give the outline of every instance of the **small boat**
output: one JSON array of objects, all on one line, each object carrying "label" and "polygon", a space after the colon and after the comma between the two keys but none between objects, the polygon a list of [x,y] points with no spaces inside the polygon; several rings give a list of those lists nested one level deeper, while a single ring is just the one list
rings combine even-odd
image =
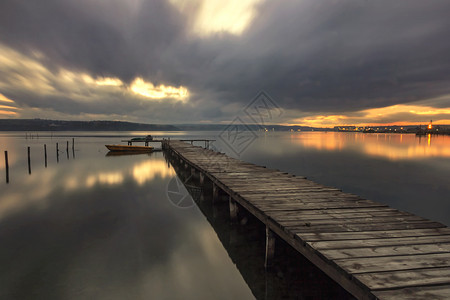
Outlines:
[{"label": "small boat", "polygon": [[119,152],[152,152],[154,148],[155,147],[148,146],[144,146],[116,145],[106,145],[104,146],[110,150],[110,151]]}]

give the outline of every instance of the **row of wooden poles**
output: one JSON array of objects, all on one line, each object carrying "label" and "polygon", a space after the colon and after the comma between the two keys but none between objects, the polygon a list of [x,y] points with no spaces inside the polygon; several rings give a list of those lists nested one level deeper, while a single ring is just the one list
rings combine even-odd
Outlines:
[{"label": "row of wooden poles", "polygon": [[[9,168],[8,151],[4,151],[5,157],[6,182],[7,183],[9,183]],[[29,174],[31,174],[31,149],[28,145],[27,150],[28,171]],[[47,168],[48,162],[47,150],[47,146],[48,145],[44,144],[44,162],[45,168]],[[59,143],[56,143],[56,153],[57,163],[59,163]],[[67,158],[69,158],[69,141],[67,141],[66,144],[66,148]],[[73,137],[72,139],[72,149],[73,157],[75,156],[74,139]]]}]

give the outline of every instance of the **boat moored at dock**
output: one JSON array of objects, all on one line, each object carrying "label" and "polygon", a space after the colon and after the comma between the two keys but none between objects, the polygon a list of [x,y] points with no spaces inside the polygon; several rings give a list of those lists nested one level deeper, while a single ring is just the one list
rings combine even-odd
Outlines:
[{"label": "boat moored at dock", "polygon": [[154,148],[155,147],[147,146],[142,146],[122,145],[105,145],[106,148],[111,151],[116,152],[152,152]]}]

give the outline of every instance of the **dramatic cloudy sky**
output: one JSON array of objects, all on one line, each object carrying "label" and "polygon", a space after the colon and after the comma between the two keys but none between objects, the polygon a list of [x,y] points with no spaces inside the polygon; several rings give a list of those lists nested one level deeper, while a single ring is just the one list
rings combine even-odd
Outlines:
[{"label": "dramatic cloudy sky", "polygon": [[221,0],[1,0],[0,5],[0,118],[41,118],[86,120],[95,119],[125,120],[153,123],[207,123],[228,122],[243,114],[243,110],[261,90],[267,92],[284,113],[273,122],[321,126],[343,124],[408,123],[424,123],[431,119],[436,123],[450,123],[450,0],[444,0]]}]

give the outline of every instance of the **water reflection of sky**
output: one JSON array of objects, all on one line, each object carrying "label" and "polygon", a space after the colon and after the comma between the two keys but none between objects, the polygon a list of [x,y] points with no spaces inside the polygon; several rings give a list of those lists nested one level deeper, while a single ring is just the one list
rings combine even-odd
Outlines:
[{"label": "water reflection of sky", "polygon": [[[231,298],[248,299],[253,297],[248,287],[202,213],[195,207],[191,209],[178,209],[167,200],[166,187],[175,174],[161,153],[127,156],[106,156],[107,150],[103,144],[115,143],[121,139],[112,135],[100,138],[76,137],[75,151],[67,156],[65,149],[67,137],[48,137],[30,140],[10,135],[0,135],[0,151],[8,150],[10,159],[10,184],[5,183],[4,160],[0,161],[0,298],[26,299],[30,298],[61,299],[84,298],[107,299],[209,299]],[[261,135],[241,154],[241,159],[307,177],[317,182],[341,188],[346,191],[439,221],[450,224],[450,208],[447,204],[450,191],[448,176],[450,170],[449,137],[417,138],[413,135],[398,135],[330,133],[272,133]],[[26,146],[31,146],[32,174],[28,175]],[[48,145],[48,169],[43,166],[43,143]],[[217,148],[232,154],[225,144],[216,143]],[[60,155],[57,164],[55,142],[60,144]],[[214,135],[214,133],[198,133],[197,137]]]},{"label": "water reflection of sky", "polygon": [[372,134],[350,133],[341,133],[331,132],[327,133],[315,132],[310,133],[294,133],[290,135],[291,141],[300,145],[305,148],[309,148],[318,150],[339,151],[355,151],[370,156],[387,158],[392,160],[405,159],[419,159],[427,157],[450,157],[450,136],[417,136],[413,134]]},{"label": "water reflection of sky", "polygon": [[[165,160],[162,153],[127,156],[105,156],[107,150],[103,144],[117,142],[117,138],[77,138],[74,158],[70,148],[68,159],[65,152],[65,140],[41,138],[34,140],[26,140],[22,138],[0,137],[0,150],[7,150],[10,154],[10,184],[4,182],[4,168],[1,175],[0,219],[0,299],[199,299],[226,298],[253,299],[252,293],[203,215],[197,208],[179,209],[169,202],[166,195],[166,187],[175,174],[174,170]],[[26,156],[26,146],[32,148],[32,174],[28,175]],[[43,164],[43,143],[48,144],[49,156],[48,169]],[[60,163],[56,163],[55,144],[58,140],[60,147]]]},{"label": "water reflection of sky", "polygon": [[448,174],[450,173],[450,136],[417,137],[413,134],[372,134],[329,132],[302,132],[298,133],[271,133],[262,135],[243,152],[241,159],[292,173],[301,176],[305,176],[317,182],[342,189],[346,192],[354,193],[370,199],[450,225],[450,207],[448,201],[450,194],[450,183]]}]

